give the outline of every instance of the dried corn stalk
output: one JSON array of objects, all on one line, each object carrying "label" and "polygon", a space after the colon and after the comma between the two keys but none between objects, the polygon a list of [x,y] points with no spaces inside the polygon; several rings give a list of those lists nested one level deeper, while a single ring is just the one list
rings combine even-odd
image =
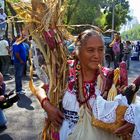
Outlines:
[{"label": "dried corn stalk", "polygon": [[57,106],[58,106],[59,102],[59,98],[63,96],[64,90],[66,86],[67,72],[67,51],[66,51],[64,46],[63,45],[63,41],[65,37],[70,35],[66,30],[64,27],[60,26],[62,23],[62,18],[66,6],[66,2],[63,0],[63,4],[61,0],[31,0],[31,3],[26,3],[22,2],[16,3],[11,4],[17,13],[18,17],[26,22],[28,22],[28,29],[33,37],[38,47],[42,53],[44,57],[45,61],[48,65],[46,67],[46,73],[48,74],[50,82],[49,93],[50,98],[51,102]]},{"label": "dried corn stalk", "polygon": [[[63,44],[64,39],[66,39],[70,38],[75,39],[71,35],[67,30],[68,26],[63,25],[63,16],[65,12],[67,3],[67,0],[31,0],[31,2],[29,3],[19,2],[21,3],[13,3],[11,4],[16,11],[17,13],[16,17],[28,24],[28,28],[27,28],[30,32],[39,49],[42,53],[44,57],[46,63],[46,67],[45,71],[49,78],[49,90],[48,95],[52,104],[58,107],[59,107],[59,103],[62,99],[64,92],[65,89],[67,85],[67,52]],[[31,79],[29,84],[31,89],[34,94],[36,93],[36,89],[34,85],[33,84],[33,80]],[[49,131],[45,131],[44,130],[44,139],[49,139],[53,140],[53,138],[45,133]],[[52,127],[48,121],[46,128],[44,129],[52,129]],[[31,69],[31,73],[30,71],[31,76],[33,75],[32,68]],[[96,27],[96,26],[92,27],[98,30],[100,29]],[[75,25],[78,26],[82,26],[80,25]],[[86,26],[88,25],[83,25]]]},{"label": "dried corn stalk", "polygon": [[[31,0],[31,3],[25,3],[23,2],[11,4],[17,13],[18,18],[25,21],[26,24],[28,21],[28,29],[30,32],[39,49],[42,53],[44,57],[45,61],[47,65],[46,66],[45,72],[46,72],[49,78],[49,90],[48,95],[52,104],[58,107],[59,107],[59,103],[62,99],[66,86],[67,74],[67,52],[63,44],[63,42],[66,36],[69,37],[70,35],[63,25],[61,26],[64,12],[66,5],[66,1],[64,0],[63,1],[59,0]],[[33,84],[32,78],[29,84],[32,91],[35,95],[36,91],[35,88]],[[51,129],[51,125],[50,124],[46,127]],[[31,70],[31,76],[33,75],[32,71],[32,67]],[[46,137],[48,136],[43,136]]]}]

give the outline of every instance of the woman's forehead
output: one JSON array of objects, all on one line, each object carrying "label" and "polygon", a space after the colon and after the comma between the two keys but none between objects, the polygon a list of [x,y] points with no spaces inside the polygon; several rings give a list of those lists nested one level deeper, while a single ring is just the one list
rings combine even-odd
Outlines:
[{"label": "woman's forehead", "polygon": [[91,45],[92,46],[104,46],[104,44],[103,39],[99,36],[92,36],[90,37],[89,37],[85,43],[87,43],[84,45],[89,46]]}]

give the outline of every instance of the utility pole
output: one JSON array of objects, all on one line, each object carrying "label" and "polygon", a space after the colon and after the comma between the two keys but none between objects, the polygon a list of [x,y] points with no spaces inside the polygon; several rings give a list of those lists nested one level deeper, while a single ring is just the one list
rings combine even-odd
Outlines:
[{"label": "utility pole", "polygon": [[115,12],[115,0],[112,0],[112,35],[111,36],[113,40],[114,32],[114,24]]}]

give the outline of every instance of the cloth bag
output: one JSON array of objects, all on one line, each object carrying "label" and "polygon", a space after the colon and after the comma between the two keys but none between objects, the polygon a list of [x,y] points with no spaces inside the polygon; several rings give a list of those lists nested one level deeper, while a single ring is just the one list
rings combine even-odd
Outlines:
[{"label": "cloth bag", "polygon": [[92,121],[91,123],[92,118],[91,111],[85,106],[81,106],[79,115],[80,117],[78,122],[74,129],[73,133],[70,134],[67,140],[104,140],[102,139],[107,140],[122,140],[122,139],[114,135],[104,131],[100,129],[93,126],[92,125]]}]

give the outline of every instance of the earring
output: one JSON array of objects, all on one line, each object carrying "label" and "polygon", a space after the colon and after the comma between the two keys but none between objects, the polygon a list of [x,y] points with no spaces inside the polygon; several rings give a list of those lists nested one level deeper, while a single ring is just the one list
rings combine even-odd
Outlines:
[{"label": "earring", "polygon": [[79,60],[76,65],[76,69],[79,71],[81,69],[80,62]]},{"label": "earring", "polygon": [[79,60],[78,63],[76,65],[76,74],[79,75],[81,68]]}]

